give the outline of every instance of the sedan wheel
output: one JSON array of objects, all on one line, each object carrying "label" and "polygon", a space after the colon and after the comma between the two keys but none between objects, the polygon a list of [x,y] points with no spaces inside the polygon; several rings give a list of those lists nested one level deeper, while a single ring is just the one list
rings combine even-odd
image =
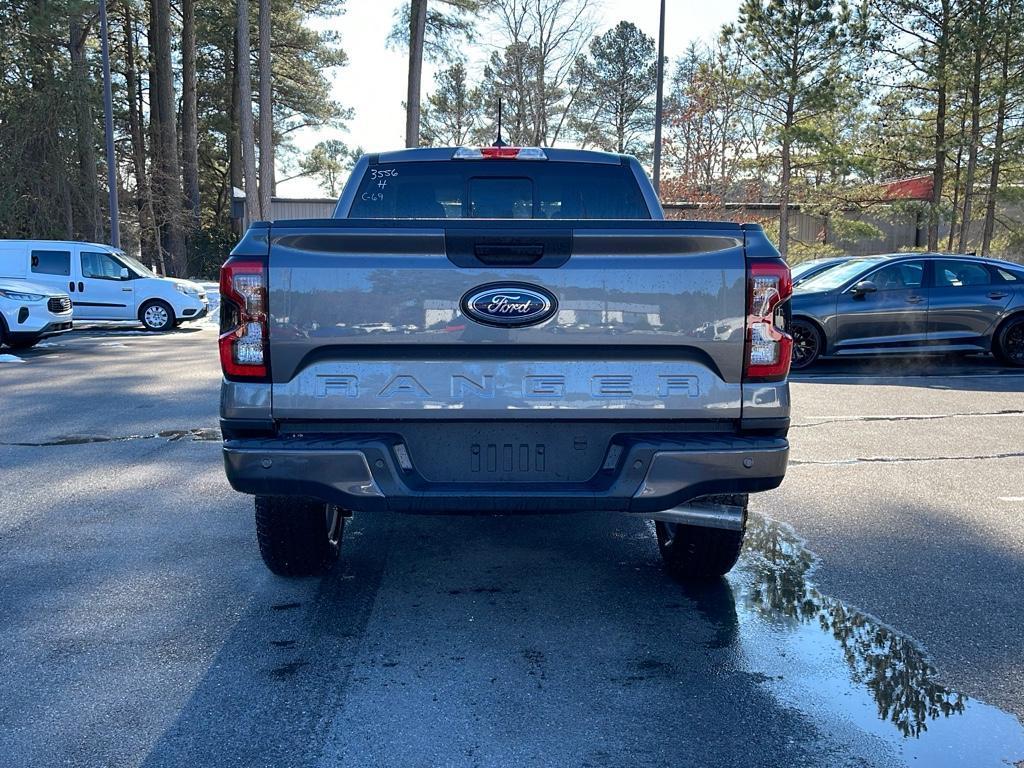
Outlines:
[{"label": "sedan wheel", "polygon": [[791,330],[794,342],[791,368],[797,370],[805,368],[812,364],[821,354],[823,347],[823,340],[820,331],[810,323],[800,320],[794,320]]},{"label": "sedan wheel", "polygon": [[1024,366],[1024,317],[1011,319],[1000,332],[997,341],[997,355],[1005,363],[1016,366]]}]

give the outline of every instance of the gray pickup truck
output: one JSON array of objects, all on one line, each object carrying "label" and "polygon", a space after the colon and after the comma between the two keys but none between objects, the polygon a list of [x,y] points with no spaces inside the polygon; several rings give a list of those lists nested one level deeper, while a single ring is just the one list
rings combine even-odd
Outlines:
[{"label": "gray pickup truck", "polygon": [[788,268],[757,225],[665,220],[656,195],[635,158],[580,150],[489,147],[408,150],[365,156],[357,163],[331,219],[253,223],[221,270],[222,449],[228,478],[235,490],[255,495],[258,542],[267,567],[281,576],[321,573],[336,561],[345,520],[355,512],[461,513],[545,513],[615,511],[653,520],[667,571],[681,579],[723,575],[735,564],[743,539],[749,493],[778,487],[787,469],[791,338],[786,331],[791,282]]}]

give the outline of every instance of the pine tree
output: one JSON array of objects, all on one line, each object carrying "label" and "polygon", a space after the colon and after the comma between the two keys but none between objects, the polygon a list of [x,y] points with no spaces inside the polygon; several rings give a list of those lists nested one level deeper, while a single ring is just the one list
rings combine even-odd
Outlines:
[{"label": "pine tree", "polygon": [[617,26],[591,41],[588,58],[581,60],[578,76],[583,82],[572,125],[584,146],[589,144],[605,150],[645,157],[649,154],[654,115],[653,100],[657,83],[657,57],[655,41],[630,22],[621,20]]},{"label": "pine tree", "polygon": [[460,146],[468,144],[479,130],[481,114],[481,94],[478,88],[470,86],[465,65],[458,63],[438,74],[435,79],[435,90],[428,98],[428,102],[422,113],[421,126],[421,143],[436,146]]},{"label": "pine tree", "polygon": [[852,76],[851,55],[860,49],[866,36],[864,20],[851,13],[844,0],[837,2],[814,0],[744,0],[737,23],[726,27],[723,34],[736,45],[735,50],[747,63],[744,93],[765,115],[775,136],[779,152],[779,250],[785,256],[789,243],[789,206],[792,199],[794,147],[814,143],[819,139],[811,122],[837,107],[837,96],[844,80]]}]

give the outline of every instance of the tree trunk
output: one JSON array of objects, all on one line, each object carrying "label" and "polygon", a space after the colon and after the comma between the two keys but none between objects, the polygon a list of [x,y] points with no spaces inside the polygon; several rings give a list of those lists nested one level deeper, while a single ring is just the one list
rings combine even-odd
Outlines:
[{"label": "tree trunk", "polygon": [[954,167],[953,182],[953,196],[951,210],[951,215],[950,228],[947,240],[947,250],[952,252],[957,222],[963,155],[964,138],[966,130],[966,116],[964,113],[961,117],[961,121],[958,146]]},{"label": "tree trunk", "polygon": [[151,84],[151,109],[157,124],[155,132],[159,148],[159,163],[153,178],[155,196],[162,214],[163,238],[173,272],[177,276],[183,276],[187,267],[185,258],[181,216],[182,193],[176,129],[177,115],[170,41],[171,29],[170,17],[171,11],[169,0],[152,0],[156,25],[155,34],[151,36],[155,80]]},{"label": "tree trunk", "polygon": [[787,103],[781,150],[780,203],[779,226],[779,252],[783,258],[787,257],[789,240],[789,205],[791,193],[791,174],[792,130],[795,114],[795,102],[798,83],[794,77],[791,87]]},{"label": "tree trunk", "polygon": [[787,257],[789,237],[789,213],[791,170],[791,141],[787,132],[783,140],[782,147],[782,152],[780,186],[779,241],[779,252],[783,258]]},{"label": "tree trunk", "polygon": [[157,261],[161,274],[166,272],[162,251],[159,246],[159,235],[155,231],[152,200],[146,165],[146,148],[141,89],[139,83],[134,21],[131,2],[124,2],[125,66],[129,131],[131,140],[131,153],[136,181],[135,202],[139,224],[140,254],[144,263],[147,258]]},{"label": "tree trunk", "polygon": [[[229,119],[229,183],[231,188],[229,197],[233,199],[234,189],[243,189],[244,183],[243,164],[239,123],[241,112],[241,93],[239,85],[238,68],[239,56],[237,29],[234,35],[234,47],[230,65],[230,74],[232,86],[232,98]],[[239,219],[232,218],[232,229],[238,236],[242,233]]]},{"label": "tree trunk", "polygon": [[406,137],[406,147],[419,147],[419,137],[422,69],[427,6],[427,0],[410,0],[410,28],[407,103]]},{"label": "tree trunk", "polygon": [[268,221],[271,217],[271,198],[274,186],[274,161],[271,52],[271,0],[259,0],[259,201],[261,218]]},{"label": "tree trunk", "polygon": [[99,203],[94,123],[89,97],[89,76],[85,54],[85,45],[90,31],[82,18],[72,15],[69,25],[69,48],[72,70],[74,109],[76,121],[77,155],[79,175],[78,198],[80,202],[75,229],[90,241],[99,242],[103,240],[103,233]]},{"label": "tree trunk", "polygon": [[938,50],[936,68],[937,106],[935,120],[933,188],[929,209],[928,236],[928,249],[932,251],[938,250],[939,215],[943,191],[946,153],[947,71],[947,59],[950,42],[949,28],[952,14],[949,0],[942,0],[942,27],[938,36]]},{"label": "tree trunk", "polygon": [[239,89],[239,129],[242,159],[243,177],[243,186],[246,196],[245,203],[246,225],[260,218],[257,183],[254,126],[252,104],[252,83],[250,53],[250,24],[248,0],[237,0],[237,65]]},{"label": "tree trunk", "polygon": [[[151,193],[156,194],[157,177],[161,166],[159,132],[159,104],[157,99],[155,54],[156,46],[156,31],[158,24],[158,17],[156,4],[153,0],[149,0],[149,24],[146,31],[147,37],[147,60],[148,70],[146,94],[147,100],[150,106],[147,131],[149,144]],[[144,105],[140,101],[140,112],[144,113]]]},{"label": "tree trunk", "polygon": [[989,254],[994,233],[995,223],[995,212],[1004,141],[1004,129],[1007,111],[1007,95],[1009,87],[1009,66],[1011,54],[1011,40],[1015,39],[1013,34],[1010,20],[1016,18],[1016,3],[1013,3],[1002,20],[1005,26],[1003,44],[1000,56],[1000,73],[998,99],[996,111],[996,124],[983,234],[981,254],[985,256]]},{"label": "tree trunk", "polygon": [[620,154],[625,154],[627,112],[627,108],[626,104],[630,97],[630,95],[620,90],[617,96],[618,103],[616,107],[616,151]]},{"label": "tree trunk", "polygon": [[182,171],[185,201],[190,221],[190,228],[194,231],[200,227],[200,192],[198,170],[198,132],[196,54],[195,0],[181,0],[182,18],[182,112],[181,123],[182,145]]},{"label": "tree trunk", "polygon": [[975,49],[970,96],[971,100],[971,130],[969,140],[968,161],[965,175],[963,209],[958,247],[960,253],[966,252],[971,224],[973,193],[973,188],[977,163],[978,145],[980,141],[980,119],[981,79],[983,55],[982,51],[983,43],[981,29],[981,10],[978,9],[978,22],[975,26]]}]

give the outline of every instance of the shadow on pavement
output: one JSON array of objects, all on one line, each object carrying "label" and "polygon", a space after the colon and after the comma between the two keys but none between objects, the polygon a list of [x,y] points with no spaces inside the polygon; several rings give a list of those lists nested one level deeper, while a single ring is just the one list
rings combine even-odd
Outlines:
[{"label": "shadow on pavement", "polygon": [[755,518],[742,566],[728,579],[702,586],[680,587],[664,577],[646,523],[607,515],[576,515],[542,519],[359,516],[347,535],[345,565],[328,577],[299,584],[295,600],[277,597],[279,580],[268,578],[227,638],[212,665],[145,762],[149,768],[191,761],[203,765],[651,765],[682,766],[873,765],[986,766],[1024,755],[1024,736],[1016,719],[938,684],[924,654],[912,640],[815,589],[806,579],[814,560],[788,528]]},{"label": "shadow on pavement", "polygon": [[942,389],[982,391],[1014,391],[1024,387],[1024,369],[1005,366],[990,355],[956,356],[941,356],[893,357],[871,357],[822,360],[805,369],[792,372],[790,378],[792,382],[809,383],[887,385]]}]

